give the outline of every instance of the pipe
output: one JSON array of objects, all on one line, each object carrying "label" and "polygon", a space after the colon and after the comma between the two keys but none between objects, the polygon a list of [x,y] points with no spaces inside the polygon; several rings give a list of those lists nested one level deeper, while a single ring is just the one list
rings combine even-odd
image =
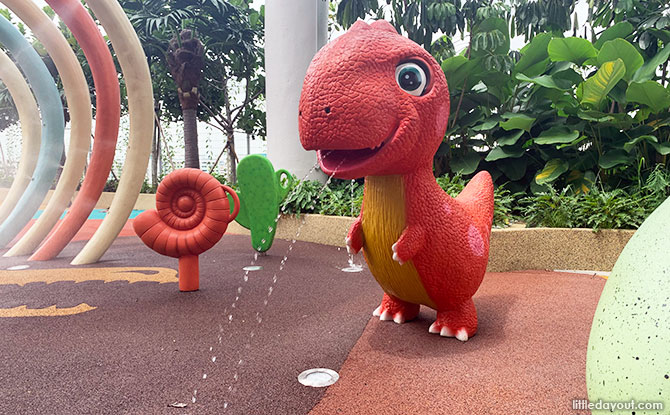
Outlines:
[{"label": "pipe", "polygon": [[11,212],[0,226],[0,247],[7,245],[22,229],[31,219],[44,199],[57,173],[63,151],[64,122],[63,109],[59,93],[54,80],[40,57],[25,38],[4,16],[0,16],[0,41],[9,51],[23,72],[32,88],[41,112],[43,125],[41,136],[41,144],[36,167],[31,181]]},{"label": "pipe", "polygon": [[94,141],[87,173],[76,197],[66,216],[38,250],[31,256],[29,260],[48,260],[57,256],[72,239],[83,225],[94,208],[104,188],[113,163],[119,127],[120,109],[120,89],[115,65],[106,43],[94,21],[79,0],[47,0],[48,3],[73,33],[85,55],[93,77],[96,100],[96,119]]},{"label": "pipe", "polygon": [[129,145],[122,173],[116,193],[107,215],[98,229],[82,250],[72,261],[73,265],[96,263],[113,242],[125,224],[139,195],[146,173],[150,154],[153,124],[153,93],[150,72],[139,39],[125,13],[116,0],[88,0],[88,4],[105,30],[111,42],[122,70],[126,85],[130,118]]},{"label": "pipe", "polygon": [[78,60],[68,42],[50,18],[33,1],[17,0],[2,0],[2,2],[26,24],[45,48],[55,65],[62,83],[69,112],[71,116],[71,134],[65,164],[55,189],[44,210],[36,222],[27,232],[4,256],[26,255],[32,253],[52,229],[72,199],[83,173],[90,145],[92,111],[88,85]]}]

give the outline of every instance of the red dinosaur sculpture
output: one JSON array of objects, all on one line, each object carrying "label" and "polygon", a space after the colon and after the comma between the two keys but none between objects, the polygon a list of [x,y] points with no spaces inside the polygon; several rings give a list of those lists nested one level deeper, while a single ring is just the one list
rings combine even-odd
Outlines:
[{"label": "red dinosaur sculpture", "polygon": [[447,83],[441,68],[428,52],[412,41],[399,35],[389,22],[381,20],[369,25],[361,21],[356,22],[349,31],[321,49],[311,62],[304,81],[299,110],[300,137],[304,149],[317,151],[322,170],[344,180],[365,176],[365,190],[361,214],[350,229],[346,242],[350,252],[356,253],[362,248],[370,270],[385,292],[381,304],[373,313],[381,319],[402,323],[417,317],[420,303],[437,310],[437,318],[428,331],[465,341],[477,332],[477,316],[472,297],[482,282],[487,264],[493,211],[493,184],[488,172],[478,173],[457,198],[450,197],[438,186],[432,172],[432,161],[446,130],[450,104]]}]

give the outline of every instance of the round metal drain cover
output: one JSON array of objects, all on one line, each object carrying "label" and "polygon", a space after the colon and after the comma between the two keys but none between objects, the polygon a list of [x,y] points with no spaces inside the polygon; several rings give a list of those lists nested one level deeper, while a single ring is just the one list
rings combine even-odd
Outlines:
[{"label": "round metal drain cover", "polygon": [[6,269],[12,271],[15,270],[24,270],[29,268],[29,265],[25,265],[26,264],[22,265],[18,265],[9,267]]},{"label": "round metal drain cover", "polygon": [[248,271],[258,271],[263,269],[263,267],[261,266],[255,265],[253,266],[247,266],[243,268],[243,270]]},{"label": "round metal drain cover", "polygon": [[305,386],[316,387],[324,387],[329,386],[335,383],[339,378],[339,374],[333,370],[325,368],[316,368],[303,371],[298,377],[299,382]]}]

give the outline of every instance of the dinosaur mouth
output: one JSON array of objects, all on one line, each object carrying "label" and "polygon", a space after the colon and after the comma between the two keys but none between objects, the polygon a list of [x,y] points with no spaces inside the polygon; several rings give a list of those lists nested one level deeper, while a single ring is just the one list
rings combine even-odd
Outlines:
[{"label": "dinosaur mouth", "polygon": [[[387,144],[393,141],[399,127],[395,127],[386,139],[373,147],[357,149],[324,149],[318,150],[318,157],[323,171],[327,174],[332,174],[336,176],[345,175],[352,170],[364,167],[373,158],[385,148]],[[363,171],[360,175],[366,175]]]}]

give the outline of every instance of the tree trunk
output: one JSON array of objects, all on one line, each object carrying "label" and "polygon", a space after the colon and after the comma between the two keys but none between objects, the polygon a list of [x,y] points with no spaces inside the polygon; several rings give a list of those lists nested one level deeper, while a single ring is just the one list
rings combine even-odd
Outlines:
[{"label": "tree trunk", "polygon": [[184,131],[185,157],[185,167],[190,168],[200,168],[199,157],[197,123],[197,113],[196,109],[183,109]]},{"label": "tree trunk", "polygon": [[231,184],[236,184],[237,180],[236,173],[236,167],[237,157],[235,149],[234,136],[234,132],[230,132],[227,134],[228,146],[228,170],[229,180]]},{"label": "tree trunk", "polygon": [[200,168],[198,149],[197,128],[197,110],[199,98],[198,84],[201,78],[204,64],[204,48],[199,39],[194,36],[192,30],[184,29],[179,34],[179,38],[176,36],[171,39],[167,56],[167,60],[172,76],[178,87],[178,94],[183,116],[184,124],[185,167]]},{"label": "tree trunk", "polygon": [[151,156],[152,160],[151,165],[151,177],[152,181],[151,184],[153,189],[156,189],[158,184],[158,160],[160,156],[159,141],[160,139],[158,125],[159,120],[155,118],[153,133],[152,144]]}]

